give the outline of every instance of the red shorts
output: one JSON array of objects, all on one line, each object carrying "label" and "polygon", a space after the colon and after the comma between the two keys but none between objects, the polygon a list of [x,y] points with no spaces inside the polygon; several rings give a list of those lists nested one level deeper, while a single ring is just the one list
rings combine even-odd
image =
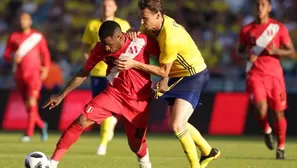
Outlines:
[{"label": "red shorts", "polygon": [[269,106],[272,110],[277,111],[282,111],[286,109],[287,107],[287,97],[285,84],[284,79],[266,75],[265,76],[254,74],[248,76],[246,86],[247,86],[247,90],[253,103],[254,103],[265,100],[268,101]]},{"label": "red shorts", "polygon": [[28,99],[30,97],[34,97],[38,99],[40,95],[40,91],[42,86],[42,82],[39,76],[37,77],[33,77],[29,80],[24,80],[16,78],[16,85],[18,90],[21,94],[23,99]]},{"label": "red shorts", "polygon": [[139,127],[146,128],[148,123],[149,113],[149,108],[150,100],[141,101],[135,100],[129,100],[125,99],[120,93],[113,92],[112,89],[107,89],[95,97],[87,104],[86,104],[82,114],[87,118],[99,124],[101,124],[103,120],[115,114],[116,115],[122,115],[127,121],[131,122],[134,126]]}]

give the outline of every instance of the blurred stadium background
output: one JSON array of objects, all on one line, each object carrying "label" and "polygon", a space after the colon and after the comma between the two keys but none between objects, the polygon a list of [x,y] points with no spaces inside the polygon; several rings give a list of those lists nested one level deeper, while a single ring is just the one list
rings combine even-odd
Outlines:
[{"label": "blurred stadium background", "polygon": [[[253,138],[244,135],[261,135],[260,130],[254,119],[248,96],[244,93],[245,87],[245,62],[237,57],[236,50],[238,34],[241,27],[252,21],[255,9],[251,0],[165,0],[167,15],[174,18],[186,28],[196,42],[211,72],[211,78],[206,92],[201,99],[201,105],[196,110],[190,121],[203,133],[210,135],[211,142],[222,148],[222,153],[230,153],[223,161],[215,163],[213,167],[297,167],[296,156],[297,145],[293,136],[297,136],[297,106],[295,102],[297,98],[297,64],[295,60],[282,60],[287,86],[289,107],[286,114],[288,119],[288,135],[293,137],[288,146],[293,147],[288,152],[289,158],[288,162],[279,163],[273,162],[267,166],[265,163],[275,156],[267,156],[268,151],[264,145],[260,136]],[[85,27],[88,21],[93,18],[99,18],[99,7],[100,0],[0,0],[0,122],[1,126],[0,139],[0,153],[10,152],[9,155],[0,154],[0,167],[20,167],[18,163],[10,165],[5,159],[16,154],[16,158],[22,158],[31,150],[43,150],[49,154],[53,149],[55,140],[57,140],[58,134],[54,134],[49,146],[45,147],[38,141],[36,146],[17,146],[19,150],[5,150],[16,146],[19,134],[10,133],[11,130],[23,130],[26,125],[27,116],[22,104],[21,99],[16,91],[11,69],[11,64],[4,62],[3,54],[8,36],[17,26],[17,13],[22,10],[30,13],[33,17],[33,27],[41,31],[46,36],[52,57],[52,65],[48,79],[44,83],[41,99],[41,103],[52,93],[59,91],[82,64],[84,60],[81,51],[81,38]],[[82,107],[91,97],[89,79],[79,89],[71,93],[57,109],[50,111],[42,109],[42,116],[49,124],[51,131],[64,130],[79,113]],[[273,9],[272,16],[282,21],[288,28],[295,47],[297,47],[297,0],[272,0]],[[165,153],[162,161],[162,154],[157,155],[159,143],[168,143],[157,135],[152,137],[152,160],[156,160],[158,167],[188,167],[181,164],[173,164],[185,161],[182,155],[174,155],[169,152]],[[152,133],[169,132],[167,127],[165,102],[153,101],[149,130]],[[118,8],[117,16],[128,20],[132,27],[139,28],[140,24],[138,16],[136,0],[117,0]],[[105,167],[121,167],[122,163],[112,161],[121,155],[116,153],[122,142],[119,136],[111,153],[115,158],[107,158],[114,164],[105,164]],[[95,151],[75,147],[76,150],[71,151],[73,155],[80,149],[89,156],[94,158]],[[251,149],[241,159],[233,150],[240,150],[236,143],[243,147],[243,151]],[[96,149],[96,138],[91,137],[89,141],[95,144],[92,149]],[[117,131],[122,132],[122,124],[117,125]],[[215,135],[229,136],[224,138],[212,137]],[[64,164],[65,167],[72,167],[76,164]],[[228,135],[243,136],[237,139]],[[81,143],[88,143],[86,137]],[[166,158],[170,155],[177,160]],[[95,126],[93,130],[98,131],[99,127]],[[125,151],[128,154],[128,147],[124,147]],[[173,145],[180,145],[173,140]],[[70,154],[67,161],[72,161]],[[91,163],[80,167],[91,166]],[[230,148],[222,146],[230,144]],[[264,159],[263,165],[259,160]],[[125,165],[129,165],[131,161],[128,161]],[[252,138],[254,145],[249,141]],[[233,159],[239,161],[233,163]],[[163,162],[170,162],[170,165]],[[158,79],[154,77],[154,82]],[[256,149],[260,151],[252,151]]]}]

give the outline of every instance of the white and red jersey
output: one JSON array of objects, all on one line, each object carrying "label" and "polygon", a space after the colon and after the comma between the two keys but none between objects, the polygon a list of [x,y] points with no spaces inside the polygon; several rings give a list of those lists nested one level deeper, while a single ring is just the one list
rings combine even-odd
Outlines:
[{"label": "white and red jersey", "polygon": [[48,47],[46,40],[42,34],[38,31],[31,29],[29,33],[17,32],[13,32],[9,37],[6,45],[6,49],[4,53],[4,57],[7,61],[12,60],[13,56],[17,56],[21,58],[21,60],[20,64],[16,65],[15,74],[25,80],[30,78],[31,75],[35,75],[40,74],[41,68],[43,66],[49,68],[50,64],[50,55]]},{"label": "white and red jersey", "polygon": [[275,55],[269,55],[267,49],[269,47],[273,45],[274,47],[278,48],[282,45],[285,45],[291,42],[291,40],[287,28],[280,22],[270,18],[266,24],[260,24],[253,22],[243,27],[241,30],[239,39],[240,45],[247,47],[248,52],[252,55],[258,56],[256,61],[253,64],[251,68],[248,73],[249,74],[256,73],[260,75],[268,75],[278,77],[283,77],[283,71],[280,63],[279,56]]},{"label": "white and red jersey", "polygon": [[127,99],[140,100],[146,100],[151,98],[152,94],[152,82],[150,78],[150,74],[136,69],[130,69],[120,72],[117,69],[114,65],[114,61],[117,59],[131,58],[140,62],[144,63],[149,64],[149,60],[150,54],[155,56],[159,56],[160,52],[158,44],[156,40],[147,38],[147,36],[143,34],[139,34],[136,39],[132,41],[126,35],[126,40],[123,46],[117,52],[113,53],[109,53],[105,51],[105,47],[102,43],[98,42],[92,50],[90,55],[84,66],[84,70],[91,71],[97,63],[103,60],[107,63],[108,67],[107,72],[107,77],[109,84],[107,88],[107,92],[115,92],[119,94]]}]

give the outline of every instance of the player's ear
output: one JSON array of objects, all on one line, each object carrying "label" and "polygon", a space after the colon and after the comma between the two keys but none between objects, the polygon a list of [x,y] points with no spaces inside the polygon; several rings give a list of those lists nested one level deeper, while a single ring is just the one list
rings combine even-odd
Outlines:
[{"label": "player's ear", "polygon": [[159,12],[158,12],[156,17],[158,17],[155,19],[160,19],[162,16],[163,15]]}]

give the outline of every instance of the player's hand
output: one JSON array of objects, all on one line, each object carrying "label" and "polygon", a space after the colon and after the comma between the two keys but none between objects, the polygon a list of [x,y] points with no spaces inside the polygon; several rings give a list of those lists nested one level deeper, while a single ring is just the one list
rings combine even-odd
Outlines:
[{"label": "player's hand", "polygon": [[140,32],[135,28],[130,28],[129,31],[128,29],[126,33],[131,40],[135,40],[136,39],[138,34],[140,34]]},{"label": "player's hand", "polygon": [[41,72],[41,80],[44,81],[48,76],[49,71],[48,68],[42,67]]},{"label": "player's hand", "polygon": [[124,59],[118,59],[114,61],[115,64],[118,70],[121,71],[127,70],[133,68],[137,62],[138,61],[133,60],[135,59],[130,58],[126,58]]},{"label": "player's hand", "polygon": [[46,108],[49,107],[49,111],[50,110],[59,105],[63,99],[64,97],[62,95],[58,94],[57,95],[53,95],[43,104],[42,108]]},{"label": "player's hand", "polygon": [[18,64],[21,63],[22,58],[16,55],[14,55],[13,58],[14,63]]},{"label": "player's hand", "polygon": [[168,82],[169,78],[165,78],[161,79],[158,83],[157,81],[156,87],[157,91],[162,93],[166,93],[164,92],[168,91]]},{"label": "player's hand", "polygon": [[278,53],[279,49],[279,48],[276,47],[274,43],[268,47],[267,50],[269,55],[278,55],[279,51]]}]

